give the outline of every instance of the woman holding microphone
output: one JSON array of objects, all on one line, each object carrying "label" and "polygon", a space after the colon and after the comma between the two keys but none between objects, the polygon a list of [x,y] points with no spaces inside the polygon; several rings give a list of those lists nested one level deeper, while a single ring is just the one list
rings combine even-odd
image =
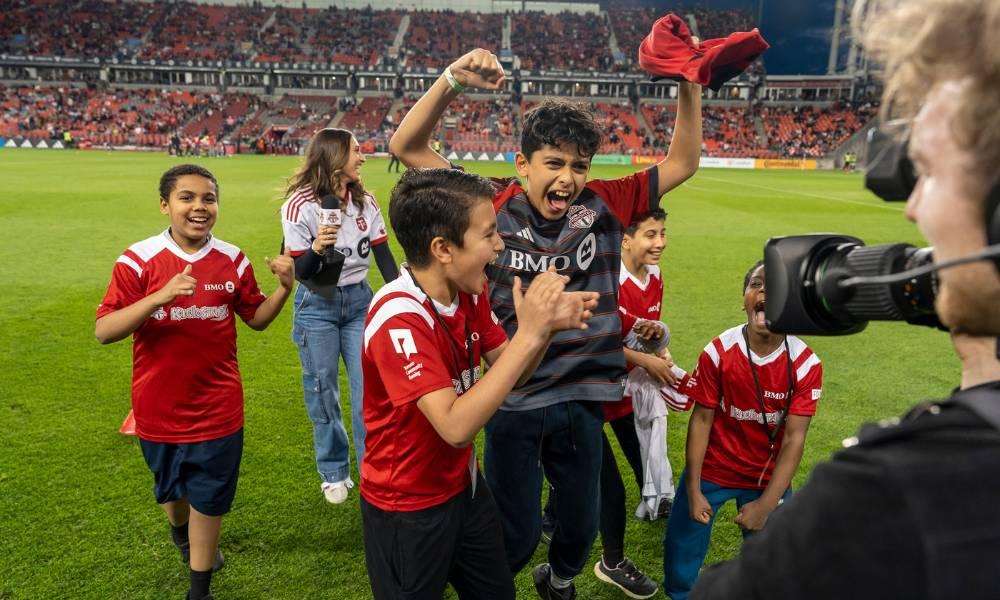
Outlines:
[{"label": "woman holding microphone", "polygon": [[343,357],[349,381],[353,440],[359,471],[364,452],[365,432],[362,415],[361,345],[366,312],[373,295],[367,276],[372,254],[385,282],[398,277],[397,267],[388,246],[384,221],[375,198],[363,188],[360,171],[365,158],[353,133],[342,129],[326,128],[317,132],[307,146],[301,166],[289,180],[281,210],[285,245],[295,259],[297,277],[301,282],[294,296],[294,320],[292,338],[299,351],[306,409],[313,426],[315,455],[323,493],[327,501],[336,504],[344,503],[353,484],[350,475],[350,445],[341,414],[339,386],[339,358]]}]

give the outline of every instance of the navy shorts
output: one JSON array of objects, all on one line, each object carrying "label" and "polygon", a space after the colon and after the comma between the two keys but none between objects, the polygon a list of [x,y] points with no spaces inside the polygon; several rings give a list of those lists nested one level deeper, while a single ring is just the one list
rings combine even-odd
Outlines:
[{"label": "navy shorts", "polygon": [[140,445],[147,464],[154,476],[154,494],[157,502],[161,504],[187,498],[191,506],[200,513],[210,516],[221,516],[229,512],[235,495],[243,446],[243,429],[223,438],[193,443],[169,443],[153,442],[140,439]]}]

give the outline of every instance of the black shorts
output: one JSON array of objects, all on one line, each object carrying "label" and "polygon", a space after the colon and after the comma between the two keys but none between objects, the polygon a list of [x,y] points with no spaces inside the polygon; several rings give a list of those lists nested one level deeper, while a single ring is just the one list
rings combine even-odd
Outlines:
[{"label": "black shorts", "polygon": [[154,494],[157,502],[161,504],[187,498],[191,506],[200,513],[210,516],[220,516],[229,512],[235,495],[243,446],[243,429],[224,438],[192,443],[169,443],[153,442],[140,439],[140,445],[147,464],[154,476]]},{"label": "black shorts", "polygon": [[460,599],[513,600],[515,596],[513,581],[505,556],[502,531],[494,499],[480,474],[473,498],[471,486],[442,504],[422,510],[406,512],[383,511],[361,498],[361,507],[367,568],[374,598],[378,600],[441,600],[448,582],[452,584]]}]

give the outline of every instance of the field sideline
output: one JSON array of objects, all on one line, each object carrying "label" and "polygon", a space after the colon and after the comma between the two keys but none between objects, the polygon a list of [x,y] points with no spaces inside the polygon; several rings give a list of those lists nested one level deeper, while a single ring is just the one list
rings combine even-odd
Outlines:
[{"label": "field sideline", "polygon": [[[241,247],[253,262],[262,289],[269,294],[277,284],[263,263],[281,241],[278,211],[282,184],[298,163],[297,157],[242,156],[228,159],[176,159],[165,154],[0,149],[0,599],[94,598],[184,598],[188,576],[171,541],[164,516],[151,497],[152,480],[134,438],[116,432],[130,405],[131,341],[101,347],[93,337],[94,311],[109,281],[112,265],[124,247],[161,231],[168,225],[156,206],[158,177],[168,167],[184,160],[194,160],[212,170],[220,181],[220,214],[214,233]],[[299,598],[369,599],[356,488],[344,506],[327,505],[313,463],[311,429],[302,401],[298,357],[290,339],[292,303],[263,334],[238,326],[241,369],[246,389],[246,439],[238,494],[220,541],[228,564],[213,580],[213,595],[218,599]],[[902,204],[885,204],[862,188],[861,176],[840,173],[704,170],[666,198],[668,244],[662,263],[666,288],[663,313],[675,336],[671,347],[676,362],[691,370],[700,351],[716,334],[742,321],[742,276],[770,236],[823,230],[852,234],[870,243],[905,241],[922,245],[917,228],[902,217]],[[901,324],[872,324],[863,335],[806,339],[824,362],[824,391],[795,484],[803,485],[813,465],[832,454],[862,422],[898,414],[922,397],[945,397],[960,376],[946,333]],[[626,555],[657,582],[662,579],[662,523],[628,521]],[[718,518],[708,563],[729,558],[738,551],[740,537],[731,504]],[[361,171],[384,210],[397,175],[386,173],[387,160],[369,159]],[[590,567],[600,557],[598,541],[590,563],[578,580],[579,597],[602,600],[625,596],[597,581]],[[687,416],[671,414],[669,456],[678,476],[682,463]],[[468,170],[486,175],[513,175],[513,165],[469,163]],[[591,177],[615,178],[633,171],[633,167],[594,166]],[[517,577],[518,597],[536,598],[528,568]],[[632,509],[638,500],[634,482],[626,482]],[[373,287],[382,285],[376,268],[371,271]],[[542,546],[532,565],[545,560]],[[394,254],[403,259],[390,231]]]}]

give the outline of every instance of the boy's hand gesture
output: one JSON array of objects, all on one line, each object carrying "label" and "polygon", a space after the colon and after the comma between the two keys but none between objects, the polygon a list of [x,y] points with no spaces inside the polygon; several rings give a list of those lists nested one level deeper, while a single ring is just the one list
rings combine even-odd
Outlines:
[{"label": "boy's hand gesture", "polygon": [[188,263],[183,270],[172,278],[159,290],[153,294],[153,299],[157,307],[161,307],[174,301],[179,296],[190,296],[194,295],[196,288],[197,280],[190,275],[192,271],[192,265]]},{"label": "boy's hand gesture", "polygon": [[520,277],[515,276],[512,291],[519,332],[537,336],[544,339],[554,330],[555,317],[568,277],[559,275],[552,269],[535,277],[526,292],[522,292]]},{"label": "boy's hand gesture", "polygon": [[599,295],[597,292],[563,292],[560,297],[553,320],[552,331],[558,331],[572,329],[586,330],[589,326],[584,322],[592,317],[592,310],[597,307]]},{"label": "boy's hand gesture", "polygon": [[633,330],[642,340],[651,341],[659,340],[663,337],[664,331],[659,322],[646,319],[638,319],[633,327]]},{"label": "boy's hand gesture", "polygon": [[465,54],[449,66],[451,73],[462,86],[490,90],[502,89],[505,82],[505,73],[496,55],[484,49],[480,48]]},{"label": "boy's hand gesture", "polygon": [[286,247],[282,255],[272,259],[265,257],[265,261],[271,271],[278,279],[281,286],[290,291],[293,287],[295,278],[294,271],[294,261],[290,254],[290,250]]},{"label": "boy's hand gesture", "polygon": [[677,381],[677,377],[672,372],[671,367],[673,364],[672,360],[669,361],[658,355],[644,355],[644,363],[641,365],[652,379],[661,385],[674,385]]}]

